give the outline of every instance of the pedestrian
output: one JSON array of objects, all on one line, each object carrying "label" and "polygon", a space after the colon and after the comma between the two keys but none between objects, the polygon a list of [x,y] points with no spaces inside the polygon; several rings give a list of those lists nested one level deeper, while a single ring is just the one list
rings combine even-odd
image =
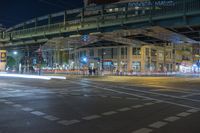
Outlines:
[{"label": "pedestrian", "polygon": [[119,70],[117,69],[116,74],[118,77],[119,73]]},{"label": "pedestrian", "polygon": [[93,72],[93,74],[96,75],[96,69],[94,67]]},{"label": "pedestrian", "polygon": [[89,68],[89,75],[92,75],[92,70],[93,69]]}]

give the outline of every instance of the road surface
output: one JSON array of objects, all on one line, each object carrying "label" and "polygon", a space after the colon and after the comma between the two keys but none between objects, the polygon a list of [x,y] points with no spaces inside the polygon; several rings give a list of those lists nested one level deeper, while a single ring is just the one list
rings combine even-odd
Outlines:
[{"label": "road surface", "polygon": [[200,109],[200,79],[194,78],[170,78],[165,77],[161,78],[145,77],[125,77],[91,78],[69,78],[66,80],[56,80],[28,79],[10,78],[0,77],[0,133],[200,133]]}]

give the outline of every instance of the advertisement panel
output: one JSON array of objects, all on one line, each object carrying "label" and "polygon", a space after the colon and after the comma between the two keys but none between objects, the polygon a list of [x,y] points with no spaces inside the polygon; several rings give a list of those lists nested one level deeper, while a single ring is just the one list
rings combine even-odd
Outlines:
[{"label": "advertisement panel", "polygon": [[7,54],[6,50],[0,50],[0,71],[5,71],[6,64],[7,58]]},{"label": "advertisement panel", "polygon": [[0,62],[6,62],[7,57],[6,52],[5,50],[0,50]]}]

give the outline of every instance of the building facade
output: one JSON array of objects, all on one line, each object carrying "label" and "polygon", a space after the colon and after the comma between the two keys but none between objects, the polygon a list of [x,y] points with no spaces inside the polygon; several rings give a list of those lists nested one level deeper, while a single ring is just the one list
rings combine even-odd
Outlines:
[{"label": "building facade", "polygon": [[[113,47],[115,46],[106,47],[102,47],[86,48],[78,49],[73,55],[75,62],[74,65],[75,68],[82,69],[83,67],[94,68],[100,70],[102,70],[112,72],[120,71],[121,72],[180,72],[178,71],[184,72],[188,72],[192,71],[192,66],[194,62],[193,57],[192,51],[193,51],[192,45],[187,44],[177,45],[169,43],[162,45],[144,45],[139,47],[127,46],[121,46]],[[82,60],[86,58],[85,62]]]}]

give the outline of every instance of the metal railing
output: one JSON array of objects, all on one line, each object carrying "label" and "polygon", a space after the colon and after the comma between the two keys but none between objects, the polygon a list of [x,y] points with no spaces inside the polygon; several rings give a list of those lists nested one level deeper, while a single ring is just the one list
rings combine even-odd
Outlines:
[{"label": "metal railing", "polygon": [[[138,2],[118,4],[114,4],[101,6],[91,7],[80,9],[76,9],[59,13],[57,14],[49,15],[49,18],[44,16],[45,17],[40,17],[40,20],[48,19],[50,20],[51,16],[58,17],[59,15],[64,18],[57,23],[53,23],[49,22],[45,25],[29,27],[27,28],[19,29],[20,27],[15,28],[11,31],[5,32],[4,34],[0,33],[1,40],[10,39],[19,39],[33,37],[48,35],[53,34],[64,33],[74,31],[104,27],[123,24],[143,20],[148,20],[150,23],[154,18],[159,17],[177,16],[189,15],[196,12],[200,12],[200,0],[164,0],[166,1],[160,0],[153,0],[150,2],[146,2],[142,3]],[[38,21],[32,21],[29,21],[29,23],[35,23]]]}]

